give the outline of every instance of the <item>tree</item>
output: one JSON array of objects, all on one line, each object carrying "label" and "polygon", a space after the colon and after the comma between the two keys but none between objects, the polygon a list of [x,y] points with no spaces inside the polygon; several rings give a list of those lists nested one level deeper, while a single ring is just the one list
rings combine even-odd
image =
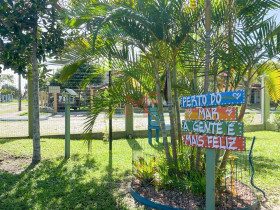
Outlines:
[{"label": "tree", "polygon": [[[64,43],[62,38],[62,31],[59,23],[57,20],[57,14],[54,6],[57,1],[45,0],[41,1],[37,0],[19,0],[13,1],[5,0],[0,2],[0,22],[1,26],[0,35],[0,45],[1,49],[4,49],[4,63],[5,68],[12,68],[17,72],[19,68],[13,68],[20,66],[15,64],[20,60],[21,67],[20,71],[26,73],[26,66],[33,70],[29,72],[29,79],[32,74],[33,89],[33,156],[32,162],[35,163],[41,160],[40,143],[39,110],[39,84],[38,61],[40,62],[45,60],[46,55],[51,55],[56,53],[63,47]],[[13,57],[19,58],[13,61]],[[29,89],[29,94],[32,92]]]},{"label": "tree", "polygon": [[15,97],[19,97],[19,89],[17,89],[17,88],[13,86],[8,84],[4,84],[1,89],[0,91],[1,93],[5,93],[13,95]]},{"label": "tree", "polygon": [[[277,28],[271,20],[266,20],[264,15],[268,9],[279,7],[278,0],[220,1],[211,1],[212,7],[212,35],[211,42],[212,48],[209,47],[209,27],[206,34],[204,28],[205,19],[204,12],[204,1],[192,1],[192,6],[186,1],[177,0],[173,1],[160,0],[156,1],[135,1],[117,0],[107,4],[102,1],[94,1],[92,5],[85,1],[78,2],[71,1],[70,7],[72,13],[66,19],[68,26],[73,30],[78,30],[82,32],[76,34],[78,38],[79,44],[70,43],[67,55],[68,61],[63,70],[64,77],[72,74],[82,65],[87,62],[94,63],[101,73],[112,69],[114,80],[112,87],[100,92],[100,95],[95,98],[94,109],[89,113],[85,128],[86,132],[91,132],[94,123],[99,113],[110,105],[122,103],[137,105],[145,110],[142,99],[145,95],[151,98],[157,98],[161,126],[166,158],[170,161],[176,162],[177,145],[175,139],[180,139],[180,117],[178,99],[179,95],[189,95],[212,91],[234,90],[245,84],[246,88],[250,87],[252,78],[260,73],[263,59],[269,61],[277,52],[280,43],[276,41]],[[165,127],[163,111],[163,97],[167,100],[171,126],[172,154],[170,154]],[[246,107],[246,103],[242,108],[239,118],[242,119]],[[202,162],[198,151],[197,160],[197,169]],[[191,163],[193,163],[195,151],[193,150]],[[207,49],[204,48],[207,38]],[[222,73],[227,73],[226,79]]]},{"label": "tree", "polygon": [[276,103],[279,103],[280,99],[280,64],[275,62],[270,62],[265,65],[264,67],[264,71],[265,81],[266,85],[265,85],[268,92],[268,94],[272,100]]},{"label": "tree", "polygon": [[93,85],[91,84],[97,85],[102,84],[103,80],[103,75],[97,72],[98,71],[94,66],[89,64],[90,63],[85,63],[77,69],[78,70],[71,75],[68,75],[67,78],[63,78],[63,76],[61,76],[61,71],[57,71],[50,80],[50,85],[55,86],[59,86],[62,88],[80,89],[80,90],[84,89],[87,85]]},{"label": "tree", "polygon": [[[265,15],[269,9],[279,8],[279,1],[268,0],[262,1],[256,1],[252,0],[247,2],[237,1],[232,1],[232,7],[236,9],[232,12],[230,17],[232,22],[229,26],[231,33],[227,43],[227,49],[220,52],[220,54],[228,70],[227,75],[227,84],[228,89],[233,90],[237,89],[241,85],[243,85],[247,94],[245,102],[242,106],[238,117],[238,121],[242,121],[248,101],[250,87],[255,76],[260,76],[263,72],[264,67],[279,53],[279,37],[275,36],[279,33],[279,26],[277,26],[273,18],[266,19]],[[220,168],[223,169],[226,165],[230,152],[225,150]]]},{"label": "tree", "polygon": [[[90,56],[86,53],[77,58],[70,63],[69,67],[76,67],[76,63],[100,56],[107,58],[99,62],[108,67],[109,56],[111,59],[112,68],[122,75],[122,83],[114,85],[114,88],[123,86],[130,90],[136,87],[127,87],[128,83],[124,84],[123,81],[127,81],[136,80],[142,87],[142,92],[138,96],[146,92],[149,97],[157,97],[160,120],[160,124],[163,136],[163,140],[165,148],[166,158],[170,161],[169,147],[168,147],[163,110],[163,90],[166,82],[169,112],[170,118],[173,160],[176,162],[177,149],[176,149],[178,134],[175,134],[175,121],[173,100],[175,101],[177,112],[176,120],[180,126],[180,114],[178,118],[179,108],[177,94],[174,100],[173,88],[176,90],[172,77],[176,78],[177,56],[181,51],[188,41],[193,39],[190,34],[201,17],[203,9],[192,9],[183,1],[161,1],[155,2],[139,1],[135,2],[117,1],[104,6],[104,4],[98,5],[98,1],[95,6],[102,7],[104,10],[93,17],[94,13],[80,15],[84,18],[73,18],[67,21],[73,25],[79,26],[86,22],[93,35],[93,40],[88,41],[93,43],[93,49],[95,54]],[[98,112],[93,112],[91,117],[92,121],[88,123],[88,131],[92,125]],[[137,56],[129,56],[133,52]],[[132,104],[128,99],[124,102]],[[78,12],[82,11],[78,5]],[[156,92],[155,96],[150,92]],[[96,105],[100,111],[100,105]],[[145,84],[149,80],[149,85]],[[115,92],[111,89],[107,91]],[[102,102],[104,106],[107,103]],[[119,96],[120,100],[124,99]],[[125,91],[128,95],[129,91]],[[181,128],[179,127],[178,132]]]},{"label": "tree", "polygon": [[0,76],[0,86],[1,88],[3,84],[12,83],[13,83],[13,78],[14,80],[13,75],[3,74],[1,75]]}]

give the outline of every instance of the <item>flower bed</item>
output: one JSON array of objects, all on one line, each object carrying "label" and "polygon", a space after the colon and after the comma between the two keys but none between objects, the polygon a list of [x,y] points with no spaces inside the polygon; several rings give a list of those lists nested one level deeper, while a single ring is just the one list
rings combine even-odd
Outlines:
[{"label": "flower bed", "polygon": [[[131,193],[134,198],[139,202],[145,205],[153,208],[168,209],[205,209],[205,196],[196,196],[189,192],[184,193],[180,191],[176,190],[170,190],[158,189],[153,185],[142,185],[139,179],[135,179],[131,185]],[[216,209],[258,209],[258,202],[257,198],[255,194],[249,186],[239,181],[236,181],[234,186],[236,191],[233,193],[230,183],[227,184],[228,188],[221,192],[216,201]],[[230,182],[230,178],[226,181]]]}]

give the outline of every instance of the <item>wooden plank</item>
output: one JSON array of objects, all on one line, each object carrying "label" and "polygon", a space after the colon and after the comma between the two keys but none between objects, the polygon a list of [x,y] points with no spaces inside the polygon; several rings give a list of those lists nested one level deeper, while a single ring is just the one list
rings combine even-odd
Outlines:
[{"label": "wooden plank", "polygon": [[214,108],[190,108],[186,109],[185,115],[185,119],[188,120],[214,120],[218,121],[222,120],[231,121],[236,121],[237,119],[237,107],[216,107]]},{"label": "wooden plank", "polygon": [[221,136],[201,135],[197,135],[187,134],[183,136],[184,144],[184,145],[189,146],[200,147],[218,149],[226,150],[241,151],[245,151],[246,149],[245,142],[245,138],[241,137],[231,136]]},{"label": "wooden plank", "polygon": [[204,94],[205,95],[198,95],[181,97],[181,107],[183,108],[202,107],[214,106],[227,105],[241,104],[245,103],[245,91],[243,90],[237,90],[239,91],[220,92]]},{"label": "wooden plank", "polygon": [[200,133],[214,135],[219,135],[238,136],[243,136],[243,123],[237,122],[227,122],[223,121],[219,122],[215,121],[199,121],[187,120],[183,120],[182,123],[182,130],[188,132],[196,133]]}]

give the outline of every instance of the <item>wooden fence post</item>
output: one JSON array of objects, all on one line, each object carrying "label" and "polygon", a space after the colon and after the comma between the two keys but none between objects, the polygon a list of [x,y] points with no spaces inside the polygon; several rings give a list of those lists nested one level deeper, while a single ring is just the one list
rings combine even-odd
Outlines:
[{"label": "wooden fence post", "polygon": [[263,124],[264,128],[264,130],[267,130],[267,122],[269,118],[270,112],[270,97],[269,97],[265,88],[265,83],[264,76],[262,76],[261,81],[261,123]]},{"label": "wooden fence post", "polygon": [[54,113],[57,113],[57,109],[58,111],[57,106],[57,93],[53,93],[54,101],[53,103]]},{"label": "wooden fence post", "polygon": [[133,107],[134,106],[126,104],[128,105],[125,105],[125,126],[126,134],[127,138],[132,138],[133,136]]},{"label": "wooden fence post", "polygon": [[90,89],[90,108],[94,107],[93,106],[93,102],[94,90],[92,89]]}]

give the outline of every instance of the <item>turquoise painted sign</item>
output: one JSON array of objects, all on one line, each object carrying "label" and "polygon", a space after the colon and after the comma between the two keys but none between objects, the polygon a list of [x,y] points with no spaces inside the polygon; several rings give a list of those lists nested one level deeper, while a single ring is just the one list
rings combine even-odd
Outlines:
[{"label": "turquoise painted sign", "polygon": [[243,136],[243,123],[239,122],[232,122],[218,121],[220,122],[214,121],[209,121],[189,120],[183,120],[182,123],[182,130],[187,132],[190,133],[200,133],[205,134],[216,135],[239,136]]},{"label": "turquoise painted sign", "polygon": [[245,103],[245,91],[243,90],[237,90],[239,91],[220,92],[210,93],[202,95],[198,95],[181,97],[181,107],[183,108],[202,107],[215,106],[230,105],[234,105],[241,104]]}]

